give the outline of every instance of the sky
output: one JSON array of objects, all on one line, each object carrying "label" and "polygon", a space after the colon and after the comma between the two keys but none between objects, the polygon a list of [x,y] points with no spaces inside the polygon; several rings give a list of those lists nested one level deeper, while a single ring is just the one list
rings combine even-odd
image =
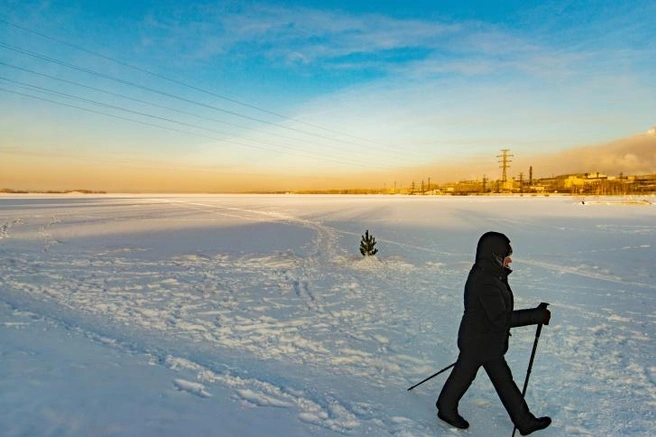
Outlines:
[{"label": "sky", "polygon": [[[116,1],[112,2],[1,0],[0,13],[0,188],[29,189],[90,189],[112,191],[208,192],[324,188],[402,186],[431,177],[433,182],[501,177],[497,155],[505,148],[513,153],[510,175],[526,174],[530,164],[536,177],[558,174],[559,164],[573,164],[564,171],[656,172],[655,138],[641,139],[656,123],[656,32],[653,25],[655,1],[464,1],[460,2],[242,1],[187,2],[161,1]],[[627,146],[602,159],[602,149],[618,150],[617,142],[640,143],[639,151]]]}]

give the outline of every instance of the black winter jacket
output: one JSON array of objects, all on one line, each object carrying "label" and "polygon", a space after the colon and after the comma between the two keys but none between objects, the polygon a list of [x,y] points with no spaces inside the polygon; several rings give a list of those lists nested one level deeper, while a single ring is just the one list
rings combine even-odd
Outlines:
[{"label": "black winter jacket", "polygon": [[546,310],[537,308],[524,310],[514,310],[514,297],[507,278],[512,271],[502,266],[503,259],[511,252],[509,241],[505,235],[497,233],[486,233],[479,241],[476,260],[466,280],[464,295],[464,312],[458,334],[458,347],[462,353],[475,357],[483,361],[502,356],[507,352],[510,328],[541,323],[546,315]]}]

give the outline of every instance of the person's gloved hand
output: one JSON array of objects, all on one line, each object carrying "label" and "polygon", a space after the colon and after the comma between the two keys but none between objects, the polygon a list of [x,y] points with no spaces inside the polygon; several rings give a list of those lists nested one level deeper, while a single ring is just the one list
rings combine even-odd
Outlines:
[{"label": "person's gloved hand", "polygon": [[547,309],[544,309],[544,318],[542,323],[545,325],[549,325],[550,320],[551,316],[551,312]]},{"label": "person's gloved hand", "polygon": [[544,310],[543,315],[543,319],[541,323],[545,325],[549,325],[550,320],[551,316],[551,313],[547,308],[549,304],[545,302],[541,302],[537,307],[537,309],[541,309]]}]

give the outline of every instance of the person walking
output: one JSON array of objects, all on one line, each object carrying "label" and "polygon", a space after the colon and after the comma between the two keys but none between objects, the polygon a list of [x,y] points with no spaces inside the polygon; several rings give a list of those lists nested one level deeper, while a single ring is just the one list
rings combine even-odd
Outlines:
[{"label": "person walking", "polygon": [[551,314],[549,310],[543,307],[521,310],[514,310],[513,294],[508,282],[512,251],[509,238],[504,234],[497,232],[487,232],[480,237],[477,246],[475,263],[469,272],[464,291],[464,312],[458,332],[458,346],[460,353],[453,369],[443,387],[436,403],[438,418],[457,428],[466,429],[470,425],[458,412],[459,402],[473,382],[480,367],[484,368],[511,419],[522,435],[527,435],[547,427],[551,424],[551,418],[547,417],[536,418],[530,411],[525,400],[515,382],[504,356],[508,349],[511,328],[536,324],[549,324]]}]

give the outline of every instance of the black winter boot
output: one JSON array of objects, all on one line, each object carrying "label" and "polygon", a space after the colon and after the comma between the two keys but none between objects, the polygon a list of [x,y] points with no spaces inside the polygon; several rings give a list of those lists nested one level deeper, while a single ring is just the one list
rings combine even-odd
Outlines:
[{"label": "black winter boot", "polygon": [[546,417],[534,418],[522,427],[517,427],[523,437],[524,436],[528,435],[536,431],[541,430],[546,428],[550,425],[552,421],[550,417],[544,416]]},{"label": "black winter boot", "polygon": [[437,417],[450,425],[460,429],[467,429],[469,426],[469,422],[467,421],[461,416],[456,412],[452,414],[445,414],[441,411],[438,410]]}]

